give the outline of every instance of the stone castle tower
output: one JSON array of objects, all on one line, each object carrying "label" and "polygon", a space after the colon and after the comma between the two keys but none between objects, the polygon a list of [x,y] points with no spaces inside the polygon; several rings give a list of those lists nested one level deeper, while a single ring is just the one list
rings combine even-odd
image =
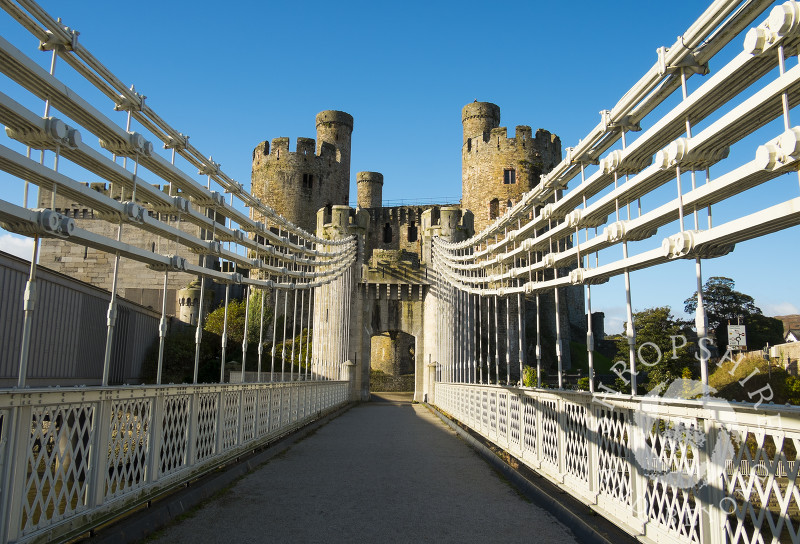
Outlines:
[{"label": "stone castle tower", "polygon": [[541,174],[546,173],[561,161],[561,143],[558,137],[543,129],[537,130],[534,137],[530,126],[516,126],[514,138],[507,137],[507,127],[500,127],[500,108],[492,103],[476,101],[465,106],[462,111],[463,138],[462,147],[462,207],[474,213],[475,231],[479,232],[521,199],[522,195],[537,185]]},{"label": "stone castle tower", "polygon": [[[271,144],[267,141],[262,142],[253,150],[252,193],[292,222],[310,232],[315,231],[317,210],[321,208],[331,209],[333,205],[347,205],[349,199],[351,138],[353,127],[353,117],[346,112],[329,110],[316,115],[316,140],[308,138],[297,138],[296,151],[289,151],[289,137],[274,138]],[[252,217],[258,221],[261,217]]]},{"label": "stone castle tower", "polygon": [[376,172],[357,172],[357,205],[361,208],[381,208],[382,202],[383,174]]}]

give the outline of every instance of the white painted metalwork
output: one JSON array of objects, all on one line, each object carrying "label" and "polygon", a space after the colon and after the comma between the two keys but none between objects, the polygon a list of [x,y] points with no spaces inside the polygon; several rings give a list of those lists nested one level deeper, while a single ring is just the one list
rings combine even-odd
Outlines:
[{"label": "white painted metalwork", "polygon": [[3,542],[66,538],[90,527],[93,520],[146,503],[151,498],[234,459],[350,400],[348,382],[323,381],[276,384],[236,384],[185,386],[149,386],[118,388],[85,388],[0,390],[0,476],[4,485],[0,486],[0,538]]},{"label": "white painted metalwork", "polygon": [[[347,400],[349,384],[341,380],[348,355],[352,269],[358,250],[354,237],[327,241],[297,228],[252,195],[150,108],[142,95],[124,85],[78,41],[78,33],[60,24],[31,0],[0,0],[0,5],[53,52],[49,72],[0,37],[0,71],[45,103],[42,117],[0,92],[0,117],[8,136],[29,147],[24,155],[0,144],[0,168],[25,183],[23,206],[0,200],[0,222],[9,230],[35,238],[26,302],[18,390],[0,391],[0,535],[4,540],[26,541],[61,536],[207,471]],[[701,260],[726,255],[735,244],[800,224],[800,202],[794,185],[782,203],[712,226],[711,208],[799,168],[800,128],[790,125],[791,108],[800,102],[800,66],[786,67],[786,56],[800,47],[800,3],[777,5],[760,24],[747,30],[771,2],[760,0],[716,0],[672,47],[659,49],[657,62],[565,157],[539,184],[485,230],[464,242],[433,238],[430,268],[436,308],[434,403],[619,525],[651,542],[800,542],[800,493],[797,486],[800,411],[773,407],[580,393],[499,387],[503,359],[507,382],[512,382],[511,298],[516,295],[520,311],[528,297],[536,303],[536,364],[541,387],[540,313],[548,309],[539,296],[552,293],[557,314],[560,308],[559,287],[602,284],[612,276],[624,275],[630,349],[629,377],[636,392],[630,273],[681,258],[695,260],[697,287],[701,281]],[[25,389],[31,313],[36,311],[37,248],[42,237],[59,238],[114,254],[116,263],[129,258],[166,272],[187,272],[209,280],[275,291],[270,379],[274,380],[277,312],[281,292],[285,319],[291,290],[296,321],[297,290],[301,290],[301,314],[306,290],[314,335],[306,361],[312,379],[304,383],[209,385],[196,385],[45,390]],[[54,209],[56,192],[84,205],[118,228],[115,239],[82,229]],[[204,257],[202,266],[126,243],[122,232],[148,232]],[[95,107],[59,80],[54,71],[60,57],[112,102]],[[58,170],[64,160],[109,182],[131,198],[119,201],[90,189]],[[751,151],[746,164],[730,167],[729,148],[777,119],[784,125]],[[741,34],[743,51],[711,74],[708,61]],[[52,192],[51,209],[28,208],[28,185]],[[200,238],[158,218],[162,213],[202,229],[211,239]],[[250,278],[208,267],[210,256],[230,262],[232,270],[251,270]],[[124,129],[101,112],[102,106],[128,112]],[[562,387],[562,334],[556,319],[558,382]],[[115,309],[113,294],[108,313],[108,346],[113,341]],[[599,252],[610,248],[620,255],[599,266]],[[702,300],[697,317],[699,336],[706,336]],[[686,78],[709,74],[691,93]],[[198,173],[188,174],[175,165],[176,154]],[[152,140],[171,150],[169,160],[156,153]],[[281,381],[285,380],[286,328],[284,323]],[[76,127],[50,116],[51,107],[63,113]],[[670,199],[657,190],[674,182],[676,191]],[[708,227],[702,230],[697,211],[707,209]],[[722,462],[715,449],[724,443],[730,456]],[[485,362],[486,385],[459,385],[481,378]],[[168,194],[152,187],[153,180],[170,185]],[[505,337],[501,336],[500,308],[505,308]],[[684,190],[682,177],[688,170],[692,189]],[[45,166],[45,153],[54,152],[53,168]],[[195,339],[199,348],[203,328],[199,321]],[[680,101],[665,102],[680,87]],[[38,162],[31,159],[31,149],[41,150]],[[582,183],[567,189],[579,172]],[[698,172],[705,172],[705,184],[697,184]],[[695,228],[684,225],[691,211]]]},{"label": "white painted metalwork", "polygon": [[[316,291],[348,288],[357,249],[355,238],[324,240],[295,226],[252,195],[155,112],[135,90],[124,85],[78,41],[78,33],[62,25],[31,0],[2,0],[0,6],[41,41],[41,50],[53,51],[50,72],[0,37],[0,71],[45,105],[43,118],[0,91],[0,118],[7,136],[29,147],[26,155],[0,144],[0,170],[18,178],[25,187],[23,206],[0,199],[0,222],[5,229],[34,238],[34,252],[24,304],[25,319],[18,388],[0,390],[0,543],[66,539],[245,454],[349,401],[351,385],[339,379],[343,352],[321,352],[328,339],[313,338],[316,367],[328,370],[291,383],[198,385],[198,357],[203,328],[204,297],[200,295],[193,385],[174,385],[32,389],[25,386],[33,314],[36,310],[37,251],[40,239],[48,236],[114,254],[115,271],[108,317],[102,384],[109,384],[110,350],[114,337],[119,266],[127,258],[164,272],[165,289],[168,272],[184,272],[201,278],[203,290],[208,279],[226,284],[226,296],[232,283],[263,290],[259,342],[263,339],[263,297],[283,292],[284,306],[290,291],[301,292],[301,308],[306,297],[310,311]],[[95,211],[95,219],[115,226],[114,238],[76,227],[74,220],[56,211],[56,193]],[[94,105],[57,78],[55,67],[59,57],[110,101]],[[337,312],[336,346],[344,346],[349,324],[342,322],[350,299],[339,291],[316,308]],[[118,200],[90,188],[63,172],[66,160],[76,170],[104,180],[122,194]],[[144,233],[166,240],[175,254],[161,254],[126,242],[130,235]],[[29,184],[52,193],[50,209],[28,208]],[[127,112],[124,129],[102,113],[102,108]],[[162,304],[158,377],[160,383],[165,327]],[[177,252],[202,254],[203,266],[190,263]],[[227,261],[234,272],[215,270],[211,258]],[[52,109],[69,118],[74,127],[50,116]],[[205,235],[196,236],[179,225],[194,225]],[[45,166],[45,153],[54,152],[53,169]],[[169,159],[159,155],[154,141],[170,152]],[[31,160],[31,149],[40,149],[40,161]],[[275,378],[274,348],[269,378]],[[223,366],[227,339],[223,333]],[[153,182],[169,187],[162,192]],[[186,163],[176,167],[176,156]],[[262,372],[259,348],[258,376]],[[248,338],[241,347],[246,355]]]},{"label": "white painted metalwork", "polygon": [[[487,385],[472,385],[459,374],[439,372],[432,403],[645,542],[732,543],[800,542],[800,498],[797,453],[800,443],[800,409],[763,404],[729,403],[706,396],[694,401],[638,395],[631,274],[681,258],[695,261],[695,272],[686,289],[702,288],[702,261],[730,253],[736,244],[800,224],[800,203],[796,183],[787,184],[777,204],[712,225],[711,211],[739,195],[754,194],[765,182],[800,170],[800,128],[790,124],[791,109],[800,103],[800,65],[792,58],[800,45],[800,3],[792,1],[774,6],[765,1],[715,1],[672,47],[659,49],[657,63],[609,110],[601,112],[601,123],[566,153],[564,158],[538,185],[482,232],[463,242],[434,236],[431,251],[440,316],[447,315],[463,294],[477,297],[478,323],[462,322],[477,339],[479,360],[486,342]],[[590,393],[563,391],[561,323],[555,320],[559,391],[541,390],[540,313],[549,311],[551,297],[558,317],[561,301],[558,290],[570,286],[586,286]],[[594,383],[591,291],[614,275],[624,277],[629,360],[624,376],[635,395],[595,395],[595,390],[611,392],[610,384]],[[505,359],[508,382],[511,356],[510,302],[514,298],[535,301],[537,389],[500,387],[500,361]],[[709,62],[728,43],[735,48],[737,39],[743,48],[710,71]],[[704,302],[700,298],[695,322],[701,343],[708,339]],[[438,319],[440,341],[447,342],[453,335],[447,319]],[[701,351],[701,389],[708,386],[708,354]],[[505,307],[505,339],[498,328],[498,313]],[[451,366],[451,352],[440,354],[439,367]],[[699,75],[707,76],[690,92],[687,80]],[[762,140],[753,145],[745,138],[761,129]],[[754,400],[770,401],[763,390],[750,393]],[[701,212],[709,216],[705,229],[700,220]],[[734,145],[739,162],[729,155]],[[486,322],[480,308],[487,306]]]},{"label": "white painted metalwork", "polygon": [[[616,395],[594,395],[587,392],[548,391],[475,385],[436,383],[437,407],[493,442],[585,504],[646,542],[722,543],[779,542],[798,542],[800,531],[800,504],[797,453],[800,448],[800,408],[728,403],[714,399],[696,401]],[[730,436],[730,458],[721,464],[715,452],[719,439]],[[708,439],[702,442],[686,438],[699,431]],[[667,476],[658,479],[651,475],[657,471]]]},{"label": "white painted metalwork", "polygon": [[[118,273],[122,260],[131,259],[165,272],[183,272],[201,277],[204,290],[207,278],[226,284],[226,293],[233,283],[277,291],[310,291],[346,276],[356,259],[356,239],[322,240],[292,224],[247,191],[244,186],[227,176],[216,163],[189,143],[188,137],[171,127],[146,102],[144,96],[125,86],[78,41],[78,33],[62,25],[31,0],[4,1],[1,6],[41,41],[41,49],[52,51],[51,70],[47,71],[8,42],[0,37],[0,71],[43,102],[45,114],[42,118],[4,93],[0,93],[0,122],[6,125],[6,135],[28,146],[26,156],[0,144],[0,169],[20,179],[27,188],[23,206],[0,200],[0,221],[5,229],[34,238],[34,253],[26,296],[19,387],[25,387],[31,316],[36,309],[36,271],[40,238],[54,237],[114,254],[113,296],[109,305],[103,384],[108,383],[117,309]],[[56,193],[96,213],[95,219],[115,226],[117,234],[113,239],[75,226],[74,220],[55,210]],[[60,57],[111,101],[95,107],[57,78],[54,65]],[[146,233],[170,241],[174,248],[203,255],[203,266],[192,264],[185,257],[145,250],[125,240]],[[59,161],[66,161],[121,191],[119,200],[94,190],[59,171]],[[28,209],[27,196],[29,183],[51,193],[51,209]],[[101,112],[101,107],[127,112],[124,129]],[[203,239],[169,223],[173,215],[183,224],[197,227],[212,239]],[[175,165],[176,154],[205,179],[205,186]],[[230,262],[233,272],[216,271],[209,257]],[[195,339],[198,352],[202,334],[203,296]],[[49,115],[52,107],[70,118],[75,127]],[[160,141],[170,152],[169,160],[158,154],[152,141]],[[45,165],[45,154],[53,150],[55,156],[52,170]],[[170,187],[168,194],[153,186],[153,180]],[[30,159],[30,149],[40,149],[40,161]],[[223,335],[222,367],[227,353],[227,337]],[[89,145],[89,133],[97,137],[97,146]],[[215,187],[230,194],[230,202]],[[241,207],[249,207],[252,214],[242,213]],[[338,366],[341,357],[332,352]],[[214,220],[221,213],[225,222]],[[236,271],[251,271],[247,277]]]},{"label": "white painted metalwork", "polygon": [[[711,75],[690,94],[686,84],[688,76],[708,73],[707,63],[711,56],[746,28],[768,4],[750,1],[737,11],[737,2],[715,2],[670,51],[662,51],[657,64],[611,111],[603,111],[601,124],[574,148],[567,148],[566,158],[487,229],[462,243],[433,238],[433,263],[440,281],[454,289],[494,300],[495,322],[495,374],[499,373],[502,339],[498,337],[497,312],[512,295],[553,292],[556,314],[560,311],[559,289],[569,285],[599,285],[615,275],[624,275],[629,346],[628,380],[636,391],[636,361],[630,274],[637,270],[662,265],[674,259],[691,259],[697,262],[696,281],[701,281],[700,260],[722,256],[733,250],[735,244],[800,224],[800,203],[795,186],[785,192],[789,198],[774,206],[712,226],[703,230],[696,219],[693,231],[686,228],[684,216],[754,190],[773,178],[797,171],[800,154],[800,128],[788,128],[789,109],[800,102],[800,66],[785,67],[785,51],[795,51],[800,41],[800,4],[790,1],[774,8],[767,19],[745,33],[743,51]],[[783,124],[768,141],[750,148],[749,161],[740,166],[729,166],[729,148],[762,127],[782,118]],[[656,119],[648,115],[674,92],[680,92],[681,101]],[[560,321],[556,320],[556,353],[559,363],[558,381],[562,388],[563,341]],[[599,266],[599,252],[621,246],[621,257]],[[674,180],[679,190],[672,199],[659,189]],[[706,336],[704,310],[701,303],[697,320],[701,337]],[[688,171],[692,180],[692,190],[682,189],[680,177]],[[633,142],[626,140],[627,131],[642,131]],[[568,183],[580,173],[582,182],[569,190]],[[579,243],[579,228],[586,228],[587,241]],[[697,174],[706,172],[706,184],[698,185]],[[711,179],[708,172],[711,165],[722,172]],[[694,132],[692,126],[710,120],[701,131]],[[631,218],[631,202],[638,207],[638,215]],[[650,209],[643,209],[642,197],[647,195]],[[595,237],[587,235],[590,227],[595,228]],[[621,148],[610,149],[620,140]],[[703,376],[708,379],[704,361]]]}]

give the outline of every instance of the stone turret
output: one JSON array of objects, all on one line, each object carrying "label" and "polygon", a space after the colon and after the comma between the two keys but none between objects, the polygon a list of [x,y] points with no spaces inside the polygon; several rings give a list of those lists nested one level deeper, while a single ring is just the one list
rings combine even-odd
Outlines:
[{"label": "stone turret", "polygon": [[[350,157],[353,122],[352,115],[339,111],[322,111],[316,117],[317,139],[298,137],[295,151],[290,151],[290,138],[282,137],[260,143],[253,151],[252,193],[292,222],[309,231],[314,231],[316,213],[318,209],[335,205],[347,205],[349,200]],[[264,220],[258,214],[252,213],[254,220]]]},{"label": "stone turret", "polygon": [[377,172],[357,172],[357,202],[359,207],[364,208],[380,208],[382,204],[383,175]]},{"label": "stone turret", "polygon": [[349,200],[351,142],[351,136],[354,124],[353,117],[344,111],[327,110],[316,115],[316,125],[318,153],[320,155],[323,144],[328,143],[336,149],[339,166],[336,173],[331,180],[335,186],[335,190],[338,196],[345,195],[343,200],[330,203],[347,205]]},{"label": "stone turret", "polygon": [[477,101],[465,106],[462,111],[463,138],[462,153],[462,207],[473,212],[475,219],[475,230],[479,232],[521,199],[522,195],[536,186],[542,174],[547,172],[561,161],[561,147],[560,138],[541,128],[533,135],[530,126],[516,126],[514,137],[508,137],[507,127],[500,127],[500,108],[495,104]]}]

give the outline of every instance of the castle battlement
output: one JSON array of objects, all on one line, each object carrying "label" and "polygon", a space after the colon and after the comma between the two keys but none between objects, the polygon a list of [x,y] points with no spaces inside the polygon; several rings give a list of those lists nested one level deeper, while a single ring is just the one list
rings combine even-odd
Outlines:
[{"label": "castle battlement", "polygon": [[388,221],[402,225],[413,223],[419,224],[420,218],[424,208],[434,207],[432,206],[400,206],[394,207],[369,208],[371,223],[375,225],[384,223]]},{"label": "castle battlement", "polygon": [[[351,135],[353,128],[353,119],[351,115],[341,111],[327,110],[316,115],[316,138],[298,137],[294,151],[290,148],[291,142],[287,136],[261,142],[253,151],[252,193],[275,210],[281,210],[288,220],[307,230],[314,230],[316,213],[319,208],[346,204],[349,200]],[[259,215],[251,210],[253,220],[262,220]]]},{"label": "castle battlement", "polygon": [[290,160],[299,158],[303,159],[308,158],[316,158],[331,162],[340,163],[341,157],[337,150],[336,146],[328,142],[322,142],[319,149],[319,154],[317,154],[317,147],[315,138],[298,137],[296,141],[296,146],[294,151],[290,150],[291,139],[287,137],[278,137],[268,141],[264,141],[254,148],[252,157],[254,163],[262,162],[266,160]]},{"label": "castle battlement", "polygon": [[466,138],[463,147],[463,153],[505,153],[512,150],[521,150],[530,147],[543,156],[550,156],[559,153],[561,148],[560,139],[555,135],[544,129],[538,129],[534,136],[530,126],[517,125],[513,136],[508,137],[508,127],[496,127],[475,136]]}]

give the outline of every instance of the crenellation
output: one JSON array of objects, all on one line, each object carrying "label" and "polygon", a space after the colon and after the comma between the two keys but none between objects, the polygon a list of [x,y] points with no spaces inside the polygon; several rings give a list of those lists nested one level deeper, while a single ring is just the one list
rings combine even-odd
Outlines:
[{"label": "crenellation", "polygon": [[286,137],[280,137],[272,139],[272,148],[271,152],[269,156],[274,158],[278,160],[284,156],[289,153],[290,138]]},{"label": "crenellation", "polygon": [[[501,143],[506,144],[509,139],[507,135],[507,127],[497,127],[490,130],[490,141],[493,145],[495,144],[500,147]],[[514,142],[516,141],[510,138],[510,142]]]},{"label": "crenellation", "polygon": [[527,141],[532,139],[532,130],[530,126],[524,125],[519,125],[515,127],[515,140],[520,143],[524,146]]},{"label": "crenellation", "polygon": [[315,139],[311,138],[298,137],[297,142],[296,153],[300,155],[315,155],[315,151],[316,145]]}]

